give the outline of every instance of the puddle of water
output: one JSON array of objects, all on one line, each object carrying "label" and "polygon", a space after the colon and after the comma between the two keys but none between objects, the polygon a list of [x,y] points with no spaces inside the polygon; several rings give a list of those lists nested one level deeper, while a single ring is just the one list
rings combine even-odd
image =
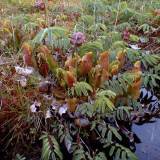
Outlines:
[{"label": "puddle of water", "polygon": [[140,139],[142,143],[136,145],[136,155],[138,156],[139,160],[160,160],[160,119],[156,119],[156,122],[152,123],[148,123],[141,125],[133,125],[133,130],[137,135]]}]

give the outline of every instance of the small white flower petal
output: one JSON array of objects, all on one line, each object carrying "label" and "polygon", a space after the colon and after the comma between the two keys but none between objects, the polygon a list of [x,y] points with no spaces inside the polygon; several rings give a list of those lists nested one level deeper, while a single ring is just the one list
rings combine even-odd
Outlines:
[{"label": "small white flower petal", "polygon": [[52,100],[53,98],[53,96],[45,94],[43,94],[43,97],[47,100]]},{"label": "small white flower petal", "polygon": [[22,87],[26,87],[27,85],[27,81],[25,80],[21,80],[20,83]]},{"label": "small white flower petal", "polygon": [[130,47],[135,50],[140,50],[141,48],[140,49],[136,43],[135,45],[129,44]]},{"label": "small white flower petal", "polygon": [[65,114],[67,112],[68,108],[68,106],[66,104],[61,107],[60,107],[58,112],[62,117],[62,114]]},{"label": "small white flower petal", "polygon": [[146,43],[150,40],[146,37],[140,37],[141,44],[142,43]]},{"label": "small white flower petal", "polygon": [[51,104],[52,110],[58,110],[58,109],[60,106],[60,104],[56,102],[56,100],[54,98]]},{"label": "small white flower petal", "polygon": [[23,76],[21,76],[17,81],[19,82],[22,87],[26,87],[27,85],[27,79]]},{"label": "small white flower petal", "polygon": [[36,109],[35,104],[32,104],[30,107],[31,112],[34,113],[36,112]]},{"label": "small white flower petal", "polygon": [[49,109],[48,109],[46,113],[46,119],[49,118],[53,117],[52,116],[52,115]]}]

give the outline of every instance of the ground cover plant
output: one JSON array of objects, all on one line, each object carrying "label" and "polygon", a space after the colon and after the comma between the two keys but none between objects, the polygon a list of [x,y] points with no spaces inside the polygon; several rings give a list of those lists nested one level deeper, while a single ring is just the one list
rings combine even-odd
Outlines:
[{"label": "ground cover plant", "polygon": [[0,145],[1,143],[0,154],[3,159],[9,159],[22,160],[29,159],[56,160],[71,159],[104,160],[108,159],[123,160],[135,160],[139,158],[134,154],[135,148],[135,143],[141,142],[132,129],[132,123],[142,124],[150,121],[154,117],[158,117],[160,109],[159,95],[160,69],[160,3],[158,0],[146,1],[141,0],[127,1],[106,0],[56,1],[52,0],[40,1],[23,1],[10,0],[0,2],[0,43]]}]

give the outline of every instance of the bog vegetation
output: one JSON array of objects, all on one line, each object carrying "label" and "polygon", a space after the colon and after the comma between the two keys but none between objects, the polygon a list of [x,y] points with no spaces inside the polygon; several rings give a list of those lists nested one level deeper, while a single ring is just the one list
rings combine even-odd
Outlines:
[{"label": "bog vegetation", "polygon": [[0,116],[0,157],[5,160],[26,160],[30,159],[35,160],[63,160],[67,159],[84,160],[104,160],[108,159],[119,160],[135,160],[139,158],[134,154],[135,148],[135,144],[138,139],[131,129],[132,123],[137,123],[142,124],[154,117],[159,115],[160,107],[158,97],[160,78],[160,4],[159,0],[136,0],[130,1],[118,0],[107,0],[53,1],[49,0],[36,2],[32,1],[10,0],[0,2]]}]

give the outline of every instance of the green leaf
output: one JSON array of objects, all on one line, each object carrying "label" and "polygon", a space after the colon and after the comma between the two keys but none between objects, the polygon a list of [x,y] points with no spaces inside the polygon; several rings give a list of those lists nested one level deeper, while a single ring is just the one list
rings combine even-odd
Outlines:
[{"label": "green leaf", "polygon": [[115,128],[109,125],[108,126],[108,127],[117,138],[118,138],[121,142],[122,138],[121,136]]},{"label": "green leaf", "polygon": [[108,142],[112,142],[112,133],[109,129],[107,136],[107,140]]},{"label": "green leaf", "polygon": [[94,159],[95,160],[107,160],[107,158],[103,152],[99,152]]},{"label": "green leaf", "polygon": [[101,134],[103,139],[105,137],[107,129],[105,126],[102,130],[102,133]]},{"label": "green leaf", "polygon": [[68,35],[68,31],[64,28],[60,27],[48,27],[50,28],[46,28],[42,30],[37,34],[33,40],[33,43],[36,44],[42,44],[43,40],[46,39],[48,40],[50,46],[59,47],[59,48],[63,48],[67,49],[66,46],[67,48],[70,42]]},{"label": "green leaf", "polygon": [[122,157],[121,155],[122,159],[121,157],[122,160],[127,160],[127,156],[126,158],[127,155],[125,151],[122,151]]},{"label": "green leaf", "polygon": [[115,160],[119,160],[120,158],[121,150],[122,149],[118,148],[115,155]]},{"label": "green leaf", "polygon": [[115,150],[115,146],[112,146],[109,152],[109,153],[110,158],[113,154]]},{"label": "green leaf", "polygon": [[100,90],[97,94],[97,96],[106,96],[110,98],[115,98],[116,97],[116,93],[110,90]]},{"label": "green leaf", "polygon": [[75,92],[77,96],[84,96],[82,95],[87,96],[89,95],[89,92],[93,92],[93,91],[92,87],[86,82],[83,81],[75,83],[73,88],[71,89],[75,91],[72,91],[73,97],[74,95]]},{"label": "green leaf", "polygon": [[97,109],[103,113],[107,111],[108,109],[112,111],[113,111],[114,107],[114,105],[111,101],[111,100],[104,96],[99,96],[101,97],[97,97],[95,102],[94,109],[94,110],[98,110]]},{"label": "green leaf", "polygon": [[97,52],[102,52],[103,50],[103,44],[102,46],[101,42],[95,41],[93,42],[89,42],[81,46],[79,50],[80,55],[82,56],[86,53],[89,52],[93,52],[95,56]]},{"label": "green leaf", "polygon": [[42,153],[42,160],[49,160],[51,156],[53,156],[55,153],[59,158],[61,160],[63,159],[63,156],[60,150],[59,144],[58,143],[55,138],[51,135],[47,134],[49,133],[44,133],[44,135],[43,135],[39,138],[43,140]]},{"label": "green leaf", "polygon": [[16,155],[15,160],[26,160],[26,159],[23,155],[17,154]]},{"label": "green leaf", "polygon": [[127,156],[128,156],[130,160],[138,160],[137,156],[129,150],[127,152]]},{"label": "green leaf", "polygon": [[134,42],[138,42],[139,41],[139,37],[135,35],[131,34],[130,37],[130,41]]}]

